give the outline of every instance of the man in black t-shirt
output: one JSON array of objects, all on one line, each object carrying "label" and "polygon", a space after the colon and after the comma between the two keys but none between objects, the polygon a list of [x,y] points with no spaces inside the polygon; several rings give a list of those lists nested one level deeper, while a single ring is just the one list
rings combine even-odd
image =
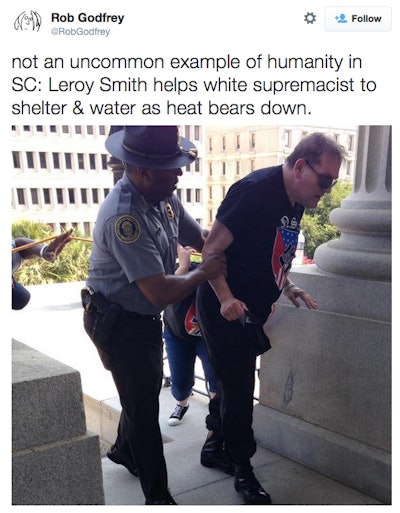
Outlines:
[{"label": "man in black t-shirt", "polygon": [[304,138],[296,147],[283,165],[255,171],[234,184],[220,206],[213,226],[203,249],[203,257],[213,250],[225,251],[227,259],[227,278],[222,276],[199,287],[196,300],[198,318],[211,361],[219,379],[220,390],[210,404],[210,413],[206,422],[209,434],[201,454],[201,464],[225,470],[227,460],[235,466],[235,488],[246,504],[271,504],[271,498],[254,476],[250,459],[257,450],[252,428],[254,381],[256,356],[271,348],[262,328],[270,313],[273,304],[283,291],[296,307],[300,307],[299,298],[311,309],[318,307],[315,300],[291,282],[289,275],[292,260],[295,255],[300,224],[304,208],[315,208],[323,195],[330,192],[338,177],[345,150],[323,134],[316,133]]}]

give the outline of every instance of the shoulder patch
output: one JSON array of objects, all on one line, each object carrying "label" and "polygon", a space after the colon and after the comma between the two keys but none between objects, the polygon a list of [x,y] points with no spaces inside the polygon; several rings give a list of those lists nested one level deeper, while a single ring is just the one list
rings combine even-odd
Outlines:
[{"label": "shoulder patch", "polygon": [[115,231],[117,238],[123,242],[127,243],[131,243],[136,241],[139,237],[141,232],[139,223],[133,216],[125,215],[118,218],[115,224]]}]

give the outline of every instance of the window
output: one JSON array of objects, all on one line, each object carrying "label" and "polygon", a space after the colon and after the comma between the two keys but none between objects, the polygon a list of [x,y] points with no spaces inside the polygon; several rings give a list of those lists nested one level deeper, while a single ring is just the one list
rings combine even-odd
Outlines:
[{"label": "window", "polygon": [[85,169],[84,162],[84,154],[82,153],[78,153],[77,155],[78,163],[78,167],[80,170],[84,170]]},{"label": "window", "polygon": [[34,163],[33,152],[29,151],[25,153],[27,154],[26,155],[27,163],[28,168],[34,168]]},{"label": "window", "polygon": [[186,202],[190,203],[192,200],[192,196],[191,192],[192,193],[191,189],[187,189],[186,192]]},{"label": "window", "polygon": [[47,167],[47,157],[45,152],[39,152],[39,156],[40,166],[41,169],[46,169]]},{"label": "window", "polygon": [[96,168],[96,155],[94,154],[89,154],[89,165],[91,170],[95,170]]},{"label": "window", "polygon": [[99,128],[99,133],[100,135],[104,135],[106,134],[106,130],[104,125],[100,125]]},{"label": "window", "polygon": [[87,128],[87,134],[92,135],[93,135],[94,131],[93,127],[92,125],[88,125]]},{"label": "window", "polygon": [[31,130],[30,126],[28,125],[24,125],[23,127],[23,131],[28,132],[32,131]]},{"label": "window", "polygon": [[225,176],[226,174],[226,162],[222,162],[222,175]]},{"label": "window", "polygon": [[176,192],[176,194],[180,201],[182,201],[182,191],[181,189],[177,189]]},{"label": "window", "polygon": [[196,141],[200,141],[200,127],[196,125],[194,127],[194,138]]},{"label": "window", "polygon": [[287,148],[291,146],[291,132],[287,130],[285,130],[283,136],[284,134],[284,146]]},{"label": "window", "polygon": [[108,156],[106,154],[102,154],[101,156],[102,168],[104,170],[108,169],[107,168]]},{"label": "window", "polygon": [[57,202],[58,204],[62,204],[64,203],[63,194],[63,189],[59,188],[57,188],[56,191]]},{"label": "window", "polygon": [[13,151],[12,154],[13,160],[13,164],[14,168],[19,168],[21,167],[20,160],[20,153],[16,151]]},{"label": "window", "polygon": [[212,176],[213,172],[213,168],[212,163],[209,163],[209,176]]},{"label": "window", "polygon": [[50,132],[52,133],[56,133],[57,131],[57,129],[55,125],[50,125]]},{"label": "window", "polygon": [[348,149],[349,151],[353,151],[354,149],[354,135],[349,135],[348,138]]},{"label": "window", "polygon": [[106,188],[103,190],[104,194],[104,198],[106,198],[108,195],[110,191],[110,189],[108,188]]},{"label": "window", "polygon": [[75,190],[73,188],[69,188],[68,191],[69,204],[75,204]]},{"label": "window", "polygon": [[212,194],[212,187],[209,187],[209,199],[212,199],[213,195]]},{"label": "window", "polygon": [[201,203],[201,189],[195,189],[195,202],[197,203]]},{"label": "window", "polygon": [[25,197],[25,193],[24,189],[20,188],[17,188],[17,194],[18,204],[20,205],[24,205],[26,204]]},{"label": "window", "polygon": [[82,204],[86,204],[88,203],[87,194],[87,189],[81,188],[80,190],[81,196],[81,200]]},{"label": "window", "polygon": [[80,125],[76,125],[75,128],[75,133],[78,134],[82,134],[82,127]]},{"label": "window", "polygon": [[68,169],[72,169],[72,157],[71,153],[66,153],[64,154],[65,164],[65,168]]},{"label": "window", "polygon": [[65,125],[63,125],[62,128],[62,133],[64,133],[68,134],[69,132],[69,126]]},{"label": "window", "polygon": [[38,205],[39,203],[38,193],[38,189],[34,188],[32,188],[30,189],[31,195],[31,200],[33,205]]},{"label": "window", "polygon": [[39,125],[40,126],[36,126],[36,131],[39,132],[43,132],[43,126]]},{"label": "window", "polygon": [[84,234],[89,235],[90,235],[90,223],[88,222],[84,222],[83,224],[84,230]]},{"label": "window", "polygon": [[99,198],[98,189],[92,189],[92,197],[93,203],[99,203]]},{"label": "window", "polygon": [[250,135],[250,141],[251,149],[254,149],[256,145],[256,136],[255,132],[252,132]]},{"label": "window", "polygon": [[226,150],[226,138],[224,135],[222,138],[222,149],[223,151]]},{"label": "window", "polygon": [[236,175],[240,175],[240,161],[236,161]]},{"label": "window", "polygon": [[236,149],[240,149],[240,135],[237,135],[236,138]]},{"label": "window", "polygon": [[208,140],[208,147],[210,152],[212,151],[213,147],[212,143],[212,139],[211,136]]},{"label": "window", "polygon": [[51,204],[50,191],[50,189],[48,188],[44,188],[43,191],[44,204],[48,205]]},{"label": "window", "polygon": [[190,126],[185,126],[185,137],[188,139],[190,139]]},{"label": "window", "polygon": [[53,163],[54,170],[55,169],[60,169],[60,162],[59,153],[52,153]]}]

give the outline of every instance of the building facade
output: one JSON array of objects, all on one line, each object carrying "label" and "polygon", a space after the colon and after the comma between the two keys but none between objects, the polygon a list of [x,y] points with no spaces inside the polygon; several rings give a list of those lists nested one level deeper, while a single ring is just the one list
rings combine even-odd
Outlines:
[{"label": "building facade", "polygon": [[[25,125],[12,127],[12,221],[27,219],[49,225],[55,233],[71,228],[91,237],[99,206],[113,186],[114,178],[109,166],[109,156],[103,145],[111,127],[88,125]],[[329,127],[285,126],[214,126],[186,125],[179,127],[180,134],[194,142],[198,150],[199,158],[189,166],[183,167],[177,190],[178,196],[189,213],[205,228],[210,228],[220,204],[231,184],[256,169],[281,164],[301,139],[310,132],[321,131],[333,137],[346,148],[348,155],[341,169],[340,178],[352,181],[354,173],[354,163],[357,131],[356,127],[341,128]]]},{"label": "building facade", "polygon": [[[91,236],[99,207],[114,184],[113,175],[108,165],[110,155],[106,152],[104,144],[110,130],[110,126],[78,125],[73,126],[65,125],[26,125],[12,127],[12,222],[25,219],[49,225],[56,234],[70,228]],[[199,149],[199,160],[183,169],[177,192],[183,203],[193,217],[203,224],[205,212],[203,205],[204,178],[202,173],[203,129],[199,126],[181,126],[180,134],[191,139]]]},{"label": "building facade", "polygon": [[220,126],[206,127],[205,132],[206,137],[205,148],[205,169],[206,182],[205,199],[207,211],[207,227],[210,227],[216,214],[218,208],[230,185],[249,173],[257,169],[282,164],[300,140],[311,132],[322,132],[332,137],[347,150],[347,157],[340,171],[340,178],[349,181],[353,181],[357,126],[344,128],[339,127],[297,126],[262,126]]}]

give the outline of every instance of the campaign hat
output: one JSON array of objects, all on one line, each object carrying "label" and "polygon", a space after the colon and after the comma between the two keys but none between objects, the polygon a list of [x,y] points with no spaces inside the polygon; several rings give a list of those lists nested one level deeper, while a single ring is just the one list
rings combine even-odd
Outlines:
[{"label": "campaign hat", "polygon": [[197,150],[194,144],[187,139],[179,135],[179,131],[177,126],[123,126],[120,130],[110,133],[105,143],[106,148],[110,154],[123,162],[142,167],[154,169],[168,169],[179,168],[191,164],[197,157]]}]

